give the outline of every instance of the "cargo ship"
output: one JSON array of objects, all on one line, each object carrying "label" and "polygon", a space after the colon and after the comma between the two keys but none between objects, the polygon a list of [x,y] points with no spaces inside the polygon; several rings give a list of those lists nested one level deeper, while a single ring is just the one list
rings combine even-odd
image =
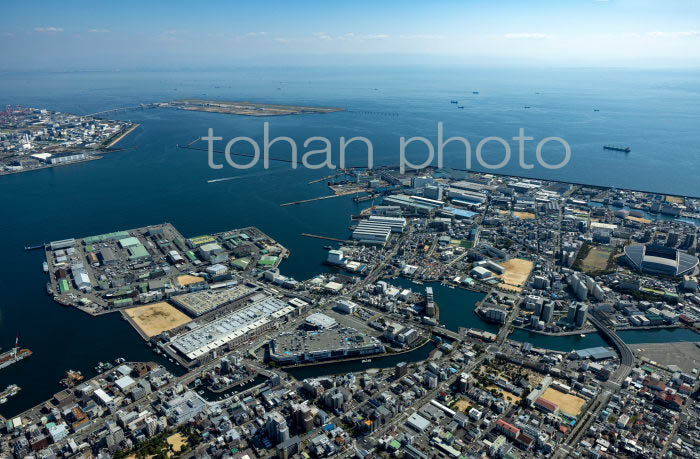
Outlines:
[{"label": "cargo ship", "polygon": [[18,342],[19,336],[16,339],[15,347],[7,352],[0,354],[0,369],[4,368],[11,365],[32,355],[32,351],[28,349],[19,349]]},{"label": "cargo ship", "polygon": [[614,146],[606,145],[602,148],[606,150],[618,151],[628,153],[631,151],[631,148],[627,146],[628,147]]}]

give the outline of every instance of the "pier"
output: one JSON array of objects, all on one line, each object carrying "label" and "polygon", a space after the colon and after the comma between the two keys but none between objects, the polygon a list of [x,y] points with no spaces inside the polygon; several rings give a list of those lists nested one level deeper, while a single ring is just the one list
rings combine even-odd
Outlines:
[{"label": "pier", "polygon": [[307,183],[309,184],[309,185],[332,179],[345,174],[345,172],[339,172],[341,173],[326,176],[318,179],[313,180]]},{"label": "pier", "polygon": [[302,236],[307,237],[326,240],[343,243],[350,243],[353,241],[349,241],[342,239],[319,235],[317,235],[306,233],[301,233]]},{"label": "pier", "polygon": [[355,191],[350,192],[342,193],[337,194],[324,196],[313,198],[308,199],[289,202],[280,204],[280,207],[282,207],[301,204],[315,201],[328,199],[340,197],[355,193]]}]

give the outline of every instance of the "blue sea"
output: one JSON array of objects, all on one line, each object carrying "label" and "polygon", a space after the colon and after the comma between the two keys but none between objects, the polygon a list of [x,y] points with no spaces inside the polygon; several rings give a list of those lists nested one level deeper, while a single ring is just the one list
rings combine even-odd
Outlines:
[{"label": "blue sea", "polygon": [[[35,352],[30,358],[0,371],[0,388],[16,382],[23,391],[0,407],[0,412],[8,416],[41,402],[60,389],[58,382],[69,367],[91,376],[94,364],[119,357],[134,360],[159,360],[118,314],[94,318],[54,303],[46,294],[41,252],[25,252],[22,247],[70,237],[80,237],[171,221],[186,237],[250,225],[257,226],[291,250],[291,257],[282,264],[282,272],[302,280],[324,271],[325,242],[300,236],[304,232],[346,239],[351,215],[362,209],[347,197],[285,207],[278,204],[329,194],[323,182],[311,185],[307,182],[331,173],[327,170],[291,169],[288,163],[272,162],[269,168],[210,170],[206,153],[176,148],[206,134],[209,127],[226,140],[246,135],[262,143],[263,123],[268,120],[272,137],[288,136],[296,140],[302,154],[304,140],[317,135],[330,139],[335,157],[340,137],[366,136],[374,146],[374,164],[398,164],[400,137],[424,136],[435,143],[438,121],[444,124],[445,136],[465,136],[474,147],[484,137],[499,136],[509,140],[522,128],[536,140],[526,145],[526,162],[535,162],[534,144],[543,138],[557,135],[571,144],[571,163],[554,172],[537,166],[527,171],[518,168],[517,145],[513,140],[513,159],[500,173],[686,195],[700,196],[699,161],[700,73],[680,70],[578,69],[359,68],[346,69],[250,68],[227,71],[12,73],[0,75],[0,106],[16,104],[81,114],[181,98],[198,98],[344,107],[347,111],[330,114],[259,118],[159,109],[120,113],[114,117],[141,123],[141,127],[118,146],[128,148],[88,163],[0,177],[0,347],[10,349],[18,333],[22,344]],[[464,148],[452,143],[445,150],[445,166],[465,168]],[[489,142],[483,156],[493,164],[503,159],[503,147]],[[366,165],[366,154],[360,149],[350,149],[349,165]],[[630,145],[632,152],[628,154],[601,150],[604,144]],[[554,146],[543,151],[550,163],[559,162],[562,153]],[[289,158],[289,149],[280,143],[271,148],[273,157]],[[421,162],[426,153],[412,144],[408,155],[415,162]],[[464,313],[465,323],[473,321],[472,312]],[[212,183],[207,181],[227,177],[237,179]]]}]

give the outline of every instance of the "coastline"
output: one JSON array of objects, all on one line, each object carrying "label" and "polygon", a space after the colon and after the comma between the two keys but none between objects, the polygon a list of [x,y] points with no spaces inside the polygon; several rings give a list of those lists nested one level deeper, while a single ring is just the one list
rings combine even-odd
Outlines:
[{"label": "coastline", "polygon": [[136,123],[124,131],[120,133],[115,135],[116,137],[109,139],[104,143],[108,144],[102,147],[108,149],[113,147],[129,135],[139,127],[140,127],[140,123]]}]

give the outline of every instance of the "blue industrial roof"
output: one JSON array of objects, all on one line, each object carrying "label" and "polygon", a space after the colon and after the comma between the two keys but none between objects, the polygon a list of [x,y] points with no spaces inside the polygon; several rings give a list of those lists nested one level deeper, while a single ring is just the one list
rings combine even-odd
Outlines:
[{"label": "blue industrial roof", "polygon": [[465,218],[471,218],[478,214],[475,212],[473,212],[462,209],[451,207],[445,207],[444,210],[452,213],[456,216],[462,217]]}]

